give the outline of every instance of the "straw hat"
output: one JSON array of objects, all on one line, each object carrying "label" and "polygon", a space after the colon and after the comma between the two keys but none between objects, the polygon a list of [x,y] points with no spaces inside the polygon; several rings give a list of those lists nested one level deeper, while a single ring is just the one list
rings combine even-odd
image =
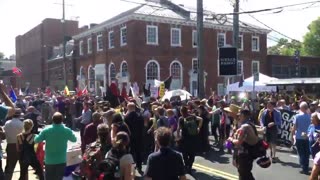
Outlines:
[{"label": "straw hat", "polygon": [[234,104],[230,104],[230,106],[223,109],[226,111],[234,114],[240,113],[239,112],[241,108],[241,107],[238,106]]}]

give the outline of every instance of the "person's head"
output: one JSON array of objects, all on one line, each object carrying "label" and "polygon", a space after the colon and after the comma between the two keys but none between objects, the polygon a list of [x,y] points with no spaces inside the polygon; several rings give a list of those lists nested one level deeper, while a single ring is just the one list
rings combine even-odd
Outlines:
[{"label": "person's head", "polygon": [[199,114],[201,115],[205,113],[206,111],[205,106],[201,105],[198,107]]},{"label": "person's head", "polygon": [[27,112],[33,113],[35,111],[35,107],[34,106],[30,106],[27,108]]},{"label": "person's head", "polygon": [[165,114],[165,109],[162,107],[158,107],[157,109],[159,116],[164,116]]},{"label": "person's head", "polygon": [[110,130],[109,129],[108,125],[104,124],[99,124],[97,128],[97,134],[100,141],[101,142],[106,142],[109,135]]},{"label": "person's head", "polygon": [[12,118],[21,118],[23,114],[21,109],[19,108],[15,108],[15,112],[12,116]]},{"label": "person's head", "polygon": [[83,109],[85,110],[89,110],[90,107],[90,103],[86,102],[84,102],[83,105]]},{"label": "person's head", "polygon": [[170,143],[172,135],[171,134],[171,130],[165,127],[161,127],[157,129],[155,134],[156,136],[156,143],[161,147],[168,147]]},{"label": "person's head", "polygon": [[28,133],[31,131],[34,125],[32,120],[31,119],[27,119],[23,121],[23,132]]},{"label": "person's head", "polygon": [[123,122],[123,119],[121,115],[122,114],[116,113],[112,115],[112,124],[117,124]]},{"label": "person's head", "polygon": [[320,125],[320,113],[319,112],[315,112],[311,114],[311,123],[316,126],[319,125]]},{"label": "person's head", "polygon": [[173,117],[175,115],[173,110],[172,109],[168,109],[166,112],[168,117]]},{"label": "person's head", "polygon": [[180,108],[180,112],[183,117],[186,117],[188,114],[188,108],[185,106],[183,106]]},{"label": "person's head", "polygon": [[223,110],[228,113],[228,116],[235,118],[236,118],[238,113],[239,113],[240,107],[235,104],[230,104],[229,107],[225,107]]},{"label": "person's head", "polygon": [[275,101],[269,101],[267,104],[267,108],[269,111],[273,111],[276,105]]},{"label": "person's head", "polygon": [[115,142],[113,146],[116,149],[121,152],[125,152],[128,151],[128,147],[130,143],[130,139],[127,133],[122,131],[121,131],[117,133]]},{"label": "person's head", "polygon": [[94,124],[98,124],[102,123],[102,118],[100,113],[96,112],[95,111],[92,115],[92,120]]},{"label": "person's head", "polygon": [[299,108],[300,106],[300,111],[302,112],[306,112],[308,109],[308,104],[304,101],[300,103]]},{"label": "person's head", "polygon": [[52,122],[55,124],[61,124],[62,123],[64,118],[63,119],[63,115],[59,112],[55,112],[52,117]]},{"label": "person's head", "polygon": [[245,121],[250,119],[251,115],[251,114],[250,110],[244,109],[245,110],[241,110],[239,113],[239,122],[241,123]]},{"label": "person's head", "polygon": [[285,99],[281,99],[280,101],[279,99],[278,105],[281,107],[286,105],[286,103]]},{"label": "person's head", "polygon": [[130,102],[130,104],[129,102],[127,106],[128,112],[134,112],[136,107],[136,105],[134,103]]}]

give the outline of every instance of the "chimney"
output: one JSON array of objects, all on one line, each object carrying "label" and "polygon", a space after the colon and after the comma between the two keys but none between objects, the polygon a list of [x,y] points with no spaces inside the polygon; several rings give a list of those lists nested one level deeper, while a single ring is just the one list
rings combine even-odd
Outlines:
[{"label": "chimney", "polygon": [[99,24],[93,23],[90,24],[90,29],[91,29],[97,25]]},{"label": "chimney", "polygon": [[163,5],[167,6],[168,7],[175,12],[183,16],[184,17],[189,19],[190,17],[190,12],[181,7],[181,4],[180,6],[168,0],[160,0],[160,4]]}]

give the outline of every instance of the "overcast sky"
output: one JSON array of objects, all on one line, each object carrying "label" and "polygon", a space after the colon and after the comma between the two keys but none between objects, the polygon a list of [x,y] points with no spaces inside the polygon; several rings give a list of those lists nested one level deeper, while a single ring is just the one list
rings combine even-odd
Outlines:
[{"label": "overcast sky", "polygon": [[[45,18],[62,18],[62,0],[0,0],[0,22],[1,26],[0,41],[0,52],[4,52],[6,56],[15,54],[15,36],[23,34],[40,23]],[[275,29],[288,36],[295,39],[302,40],[304,34],[308,31],[307,26],[319,16],[320,8],[320,3],[293,7],[285,9],[280,13],[275,14],[271,12],[265,12],[252,15],[256,18]],[[66,8],[66,18],[71,19],[78,19],[80,26],[92,23],[99,23],[108,19],[124,11],[136,6],[137,4],[130,3],[119,0],[65,0],[67,5]],[[284,5],[306,2],[311,0],[240,0],[240,4],[241,9],[246,11],[276,7]],[[228,13],[232,12],[232,8],[230,4],[230,0],[203,0],[205,9],[220,13]],[[187,6],[196,8],[196,0],[172,0],[173,2]],[[240,20],[263,27],[260,23],[247,15],[241,15]],[[279,38],[283,36],[276,33],[270,34]],[[276,42],[268,40],[268,46],[272,45]],[[136,2],[145,2],[142,0],[128,0]]]}]

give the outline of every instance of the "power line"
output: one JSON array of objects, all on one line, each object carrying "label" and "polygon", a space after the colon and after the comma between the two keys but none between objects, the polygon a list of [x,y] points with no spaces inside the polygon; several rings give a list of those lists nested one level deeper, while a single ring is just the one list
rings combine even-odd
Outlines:
[{"label": "power line", "polygon": [[235,12],[231,13],[220,13],[216,15],[226,15],[243,14],[250,14],[264,12],[276,10],[281,10],[285,8],[298,6],[310,4],[317,3],[319,3],[320,2],[319,0],[317,1],[313,1],[301,3],[293,4],[286,5],[272,8],[262,9],[258,10],[244,11],[236,13]]}]

